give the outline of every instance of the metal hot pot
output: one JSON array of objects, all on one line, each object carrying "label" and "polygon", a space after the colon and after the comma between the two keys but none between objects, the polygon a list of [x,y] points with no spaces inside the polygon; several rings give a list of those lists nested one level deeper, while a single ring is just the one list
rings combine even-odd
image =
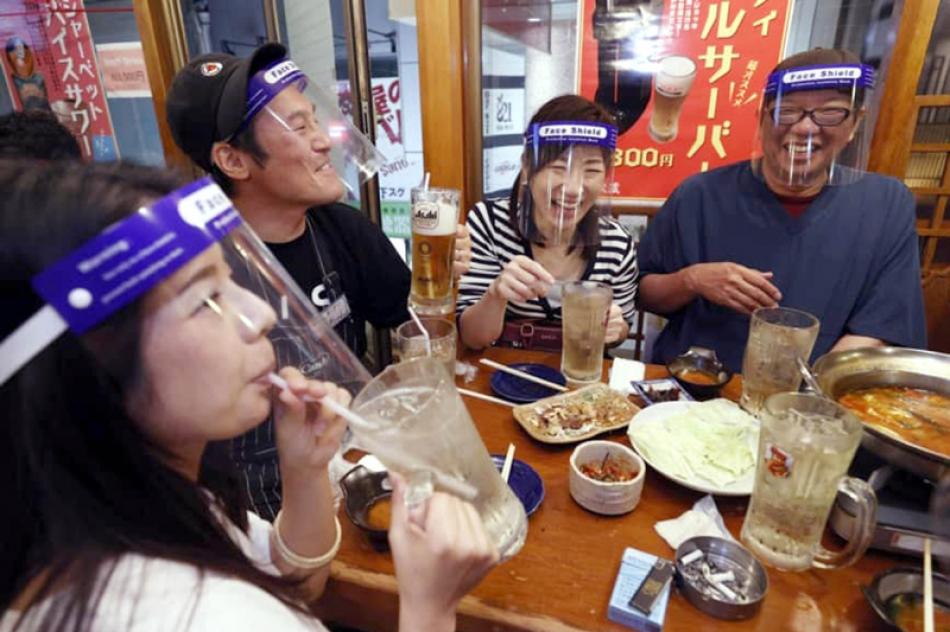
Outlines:
[{"label": "metal hot pot", "polygon": [[[852,350],[827,354],[818,359],[813,368],[819,384],[826,394],[835,399],[849,391],[880,386],[901,386],[925,389],[950,397],[950,355],[929,351],[892,347],[878,347]],[[925,449],[865,423],[865,429],[862,446],[894,465],[936,482],[950,471],[950,455]]]}]

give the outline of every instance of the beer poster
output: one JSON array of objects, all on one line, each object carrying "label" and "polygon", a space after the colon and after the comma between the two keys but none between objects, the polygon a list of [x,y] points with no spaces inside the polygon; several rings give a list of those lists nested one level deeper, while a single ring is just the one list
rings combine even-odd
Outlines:
[{"label": "beer poster", "polygon": [[5,81],[14,109],[20,111],[35,109],[50,111],[75,135],[85,158],[107,161],[117,159],[115,136],[99,71],[83,0],[0,0],[0,35],[5,47],[3,62]]},{"label": "beer poster", "polygon": [[758,108],[768,73],[783,56],[785,34],[791,11],[791,0],[582,0],[579,4],[579,93],[600,103],[615,114],[620,130],[614,158],[614,201],[633,203],[662,202],[687,176],[749,158],[755,140]]}]

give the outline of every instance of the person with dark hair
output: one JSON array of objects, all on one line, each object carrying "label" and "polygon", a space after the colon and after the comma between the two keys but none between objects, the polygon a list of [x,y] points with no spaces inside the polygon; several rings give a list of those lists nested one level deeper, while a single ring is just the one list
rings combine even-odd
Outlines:
[{"label": "person with dark hair", "polygon": [[874,86],[874,71],[847,50],[814,49],[786,58],[770,73],[759,118],[758,140],[751,159],[690,177],[677,187],[649,226],[640,244],[640,299],[643,307],[670,319],[654,345],[652,360],[663,364],[695,344],[715,350],[729,370],[740,371],[749,328],[749,315],[757,308],[781,305],[807,311],[820,319],[820,331],[811,357],[849,348],[890,344],[924,348],[925,328],[913,194],[897,179],[864,172],[869,135],[864,124],[866,95]]},{"label": "person with dark hair", "polygon": [[[167,96],[167,117],[174,141],[234,199],[237,208],[352,351],[361,357],[367,349],[366,322],[381,329],[396,326],[409,319],[407,308],[411,272],[381,230],[357,210],[340,202],[345,186],[336,168],[347,168],[367,175],[378,169],[381,158],[366,138],[338,110],[335,97],[322,92],[298,69],[281,44],[266,44],[245,59],[223,54],[204,55],[191,61],[175,76]],[[256,510],[264,517],[272,520],[281,504],[279,471],[273,449],[272,424],[266,423],[233,442],[230,453],[239,463]],[[456,261],[462,270],[468,257],[464,238],[457,243]]]},{"label": "person with dark hair", "polygon": [[61,124],[54,115],[46,111],[35,110],[24,112],[14,112],[0,117],[0,158],[29,158],[42,160],[81,159],[82,155],[78,142],[68,129]]},{"label": "person with dark hair", "polygon": [[[598,202],[607,192],[617,131],[612,116],[600,105],[578,95],[562,95],[547,102],[533,116],[528,127],[522,165],[507,199],[484,200],[469,211],[467,223],[472,236],[472,268],[460,281],[457,308],[460,338],[467,347],[479,349],[500,341],[516,345],[532,345],[520,335],[526,321],[561,323],[560,288],[564,282],[587,280],[610,284],[614,298],[608,316],[606,340],[609,345],[624,340],[635,312],[637,262],[632,238],[615,220],[601,212]],[[506,329],[506,321],[518,325]]]},{"label": "person with dark hair", "polygon": [[[0,401],[6,417],[0,427],[0,490],[9,508],[0,528],[0,629],[86,630],[107,629],[324,630],[303,605],[322,592],[341,535],[326,470],[346,426],[325,403],[348,404],[348,392],[330,383],[307,379],[293,367],[276,364],[270,333],[285,326],[272,307],[274,292],[295,292],[216,185],[207,180],[185,185],[169,172],[132,166],[62,163],[52,184],[44,164],[0,160],[0,265],[7,318],[0,336]],[[498,559],[473,506],[437,492],[416,512],[406,506],[404,481],[395,476],[390,539],[400,592],[400,630],[453,630],[455,606]],[[204,458],[208,442],[234,436],[261,422],[272,407],[286,503],[273,526],[243,508],[243,491],[227,464]],[[325,325],[323,349],[346,349]],[[275,392],[271,377],[277,369],[286,383]]]}]

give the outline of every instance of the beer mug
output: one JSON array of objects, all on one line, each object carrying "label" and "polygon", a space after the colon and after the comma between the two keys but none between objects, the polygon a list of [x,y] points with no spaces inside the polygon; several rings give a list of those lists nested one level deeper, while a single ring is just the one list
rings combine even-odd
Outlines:
[{"label": "beer mug", "polygon": [[453,312],[453,264],[456,230],[459,214],[459,191],[454,189],[417,187],[411,190],[412,266],[411,305],[417,313],[436,316],[449,315]]},{"label": "beer mug", "polygon": [[439,488],[473,503],[489,536],[503,559],[511,557],[521,549],[527,534],[527,519],[524,507],[498,472],[451,378],[436,359],[424,357],[389,366],[372,380],[355,398],[351,407],[362,419],[363,423],[349,422],[358,446],[374,454],[388,469],[404,475],[410,483],[410,492],[414,495],[419,493],[413,483],[421,478]]},{"label": "beer mug", "polygon": [[[833,568],[852,564],[864,554],[871,540],[876,522],[877,501],[873,490],[867,482],[845,475],[861,440],[863,425],[855,416],[832,400],[810,393],[780,393],[768,398],[762,412],[755,482],[740,538],[754,554],[767,564],[783,570],[804,570],[812,567]],[[854,501],[856,511],[847,545],[839,552],[828,551],[820,545],[821,536],[838,491]]]},{"label": "beer mug", "polygon": [[612,299],[612,287],[603,283],[588,281],[578,281],[564,284],[562,292],[562,360],[561,369],[571,385],[578,386],[597,382],[601,380],[605,342],[606,324]]},{"label": "beer mug", "polygon": [[666,57],[659,62],[654,85],[654,105],[648,128],[649,135],[657,142],[664,143],[674,140],[678,133],[678,122],[684,102],[696,76],[696,63],[688,57],[675,55]]},{"label": "beer mug", "polygon": [[742,368],[743,387],[739,404],[751,414],[758,415],[769,395],[799,390],[802,378],[797,365],[798,357],[808,361],[819,332],[819,320],[808,312],[782,307],[756,309],[751,318],[749,335],[744,354]]}]

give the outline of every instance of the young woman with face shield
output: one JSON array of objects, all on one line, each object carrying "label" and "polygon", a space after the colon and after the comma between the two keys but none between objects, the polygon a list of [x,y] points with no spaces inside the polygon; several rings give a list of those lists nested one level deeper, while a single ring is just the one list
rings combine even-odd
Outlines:
[{"label": "young woman with face shield", "polygon": [[608,199],[612,189],[612,161],[617,131],[610,114],[600,106],[580,96],[566,95],[550,100],[537,111],[526,130],[522,166],[508,198],[481,201],[469,212],[467,223],[473,241],[471,270],[461,278],[457,311],[461,340],[469,347],[482,348],[500,340],[518,346],[535,346],[520,333],[550,323],[558,329],[561,317],[561,288],[568,282],[583,280],[606,283],[614,293],[606,325],[606,343],[617,343],[625,338],[635,311],[637,266],[632,237],[608,214]]},{"label": "young woman with face shield", "polygon": [[[185,185],[166,172],[126,166],[62,165],[52,183],[43,167],[0,162],[0,250],[5,306],[0,345],[0,401],[6,414],[0,437],[0,488],[10,508],[0,530],[0,629],[130,629],[321,630],[303,604],[321,593],[341,537],[326,466],[339,444],[346,424],[321,403],[329,399],[345,407],[351,394],[329,380],[357,388],[369,375],[241,219],[221,190],[207,179]],[[401,591],[401,629],[453,629],[457,600],[488,571],[496,558],[472,506],[439,493],[410,518],[401,481],[396,480],[390,538]],[[228,466],[207,457],[207,444],[246,432],[272,413],[285,501],[273,526],[244,509],[246,491]],[[294,365],[281,365],[277,347],[295,347],[295,356],[323,367],[307,380]],[[275,373],[287,383],[275,388]]]}]

